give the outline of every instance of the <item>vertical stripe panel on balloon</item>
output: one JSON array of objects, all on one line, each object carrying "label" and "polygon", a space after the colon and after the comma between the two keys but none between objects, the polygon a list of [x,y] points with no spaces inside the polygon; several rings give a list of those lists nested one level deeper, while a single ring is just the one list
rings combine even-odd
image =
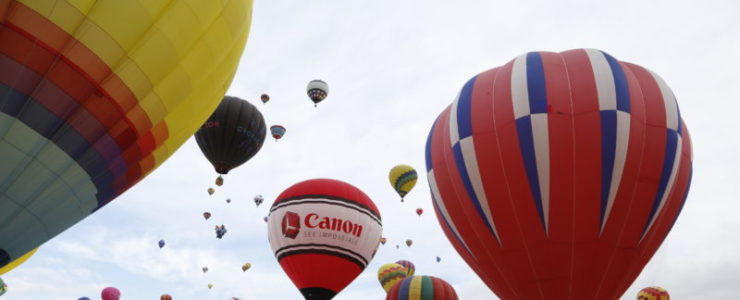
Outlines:
[{"label": "vertical stripe panel on balloon", "polygon": [[410,278],[411,282],[409,288],[409,300],[420,300],[425,299],[423,296],[423,291],[424,293],[423,286],[423,276],[414,276]]},{"label": "vertical stripe panel on balloon", "polygon": [[393,294],[397,294],[399,299],[406,300],[410,299],[410,292],[411,278],[406,278],[400,283],[396,285],[398,288],[398,292]]}]

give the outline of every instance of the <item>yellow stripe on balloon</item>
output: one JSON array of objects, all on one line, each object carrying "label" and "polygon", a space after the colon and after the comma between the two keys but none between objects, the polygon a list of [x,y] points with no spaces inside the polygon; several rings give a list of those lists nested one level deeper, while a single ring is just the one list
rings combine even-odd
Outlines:
[{"label": "yellow stripe on balloon", "polygon": [[9,272],[22,264],[26,261],[37,252],[38,248],[35,248],[22,256],[16,259],[0,269],[0,275],[2,275],[8,272]]},{"label": "yellow stripe on balloon", "polygon": [[423,277],[421,276],[415,276],[411,278],[411,283],[409,287],[409,295],[408,300],[421,300],[422,298],[422,287]]}]

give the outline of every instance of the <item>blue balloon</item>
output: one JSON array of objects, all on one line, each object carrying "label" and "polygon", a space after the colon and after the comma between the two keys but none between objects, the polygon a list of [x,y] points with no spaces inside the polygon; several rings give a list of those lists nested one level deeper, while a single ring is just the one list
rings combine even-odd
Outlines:
[{"label": "blue balloon", "polygon": [[82,297],[77,300],[92,300],[90,298],[86,297]]},{"label": "blue balloon", "polygon": [[165,242],[164,240],[160,240],[158,244],[159,246],[159,248],[163,248],[165,246]]}]

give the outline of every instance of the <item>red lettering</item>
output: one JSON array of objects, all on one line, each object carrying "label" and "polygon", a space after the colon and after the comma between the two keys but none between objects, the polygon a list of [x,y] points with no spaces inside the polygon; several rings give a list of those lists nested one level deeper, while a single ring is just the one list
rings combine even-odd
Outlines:
[{"label": "red lettering", "polygon": [[307,215],[304,222],[307,228],[314,228],[318,225],[315,225],[311,224],[311,219],[318,219],[318,215],[315,213],[311,213]]}]

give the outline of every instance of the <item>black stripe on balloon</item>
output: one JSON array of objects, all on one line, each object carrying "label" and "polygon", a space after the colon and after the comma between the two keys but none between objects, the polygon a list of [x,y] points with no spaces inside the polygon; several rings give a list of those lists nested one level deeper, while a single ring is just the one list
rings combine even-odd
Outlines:
[{"label": "black stripe on balloon", "polygon": [[353,200],[341,197],[329,195],[319,194],[305,194],[286,198],[278,199],[270,210],[271,212],[286,203],[303,200],[309,198],[315,198],[332,200],[344,202],[364,209],[371,213],[378,221],[382,220],[378,212],[368,206]]},{"label": "black stripe on balloon", "polygon": [[367,264],[364,264],[359,260],[353,257],[340,252],[330,250],[320,249],[298,249],[291,251],[285,252],[277,256],[278,262],[279,262],[284,258],[295,255],[306,254],[320,254],[332,256],[344,259],[351,262],[355,264],[362,270],[364,270]]},{"label": "black stripe on balloon", "polygon": [[331,245],[324,244],[306,243],[303,244],[291,245],[280,248],[274,252],[277,254],[279,254],[284,251],[288,251],[289,249],[305,247],[321,247],[334,249],[347,252],[358,257],[360,261],[362,261],[366,266],[369,262],[360,254],[348,249],[342,247]]}]

